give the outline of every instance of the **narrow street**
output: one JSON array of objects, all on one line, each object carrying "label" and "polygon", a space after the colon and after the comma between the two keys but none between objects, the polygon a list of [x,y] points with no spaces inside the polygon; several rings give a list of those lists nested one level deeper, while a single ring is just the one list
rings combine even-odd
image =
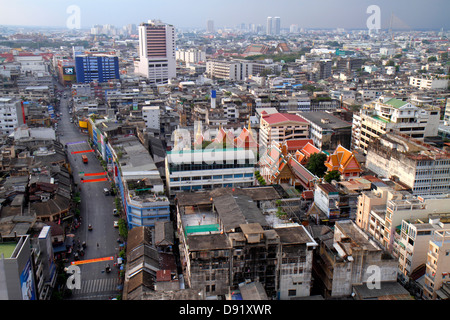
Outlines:
[{"label": "narrow street", "polygon": [[[61,116],[58,126],[57,134],[59,141],[65,145],[68,156],[73,172],[74,182],[77,184],[81,200],[80,207],[81,225],[73,232],[75,241],[74,252],[78,249],[77,244],[87,243],[83,256],[80,256],[80,260],[94,259],[108,257],[113,257],[113,261],[103,261],[79,265],[81,272],[81,288],[73,290],[71,300],[80,300],[84,299],[95,300],[105,300],[117,296],[120,292],[117,288],[119,281],[119,269],[115,265],[120,248],[117,240],[119,236],[118,228],[114,227],[114,221],[119,219],[113,215],[114,203],[114,197],[110,195],[105,195],[103,189],[111,187],[111,180],[90,182],[88,180],[106,178],[108,175],[92,176],[84,176],[84,181],[80,182],[83,174],[96,173],[105,173],[98,159],[95,152],[81,152],[91,150],[87,135],[80,133],[78,126],[70,121],[71,117],[69,113],[69,99],[62,95],[59,111]],[[83,163],[82,154],[88,158],[88,163]],[[107,263],[111,268],[111,272],[105,272]],[[74,254],[72,254],[67,265],[74,260]],[[70,95],[70,91],[66,89],[67,97]],[[92,230],[88,230],[88,225],[92,225]]]}]

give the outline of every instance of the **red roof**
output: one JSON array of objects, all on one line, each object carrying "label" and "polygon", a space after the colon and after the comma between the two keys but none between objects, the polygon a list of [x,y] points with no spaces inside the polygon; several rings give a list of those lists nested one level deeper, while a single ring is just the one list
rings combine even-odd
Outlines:
[{"label": "red roof", "polygon": [[308,142],[311,144],[313,144],[313,140],[311,139],[293,139],[291,140],[286,140],[287,147],[288,151],[294,151],[303,149]]},{"label": "red roof", "polygon": [[263,117],[263,119],[272,125],[273,124],[281,123],[291,121],[306,123],[307,124],[308,123],[306,120],[295,114],[285,113],[274,113]]},{"label": "red roof", "polygon": [[[17,56],[21,57],[30,56],[42,56],[44,60],[49,60],[53,57],[53,53],[42,53],[36,54],[29,52],[19,52]],[[11,53],[2,53],[1,55],[0,53],[0,57],[5,58],[5,61],[8,62],[13,62],[14,60],[15,55],[14,55]]]}]

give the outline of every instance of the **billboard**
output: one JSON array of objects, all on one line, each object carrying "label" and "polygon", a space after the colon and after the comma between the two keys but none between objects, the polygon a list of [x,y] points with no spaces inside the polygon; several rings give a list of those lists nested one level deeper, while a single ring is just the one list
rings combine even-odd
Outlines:
[{"label": "billboard", "polygon": [[73,67],[63,67],[63,74],[66,75],[74,75],[75,73],[75,68]]},{"label": "billboard", "polygon": [[24,269],[20,275],[20,282],[22,295],[22,299],[25,300],[36,300],[36,296],[34,280],[32,269],[31,260],[29,259],[26,264]]}]

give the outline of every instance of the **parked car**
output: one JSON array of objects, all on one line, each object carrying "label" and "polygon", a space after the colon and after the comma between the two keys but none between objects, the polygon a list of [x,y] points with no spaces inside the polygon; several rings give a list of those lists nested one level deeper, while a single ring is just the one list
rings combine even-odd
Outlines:
[{"label": "parked car", "polygon": [[118,228],[119,226],[119,225],[118,221],[114,221],[114,228]]}]

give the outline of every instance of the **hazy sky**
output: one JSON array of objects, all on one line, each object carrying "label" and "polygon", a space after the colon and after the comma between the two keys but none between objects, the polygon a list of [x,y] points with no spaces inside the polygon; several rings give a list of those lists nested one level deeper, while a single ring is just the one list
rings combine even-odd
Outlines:
[{"label": "hazy sky", "polygon": [[288,0],[188,0],[66,0],[0,0],[0,25],[66,26],[66,22],[70,15],[67,11],[68,6],[75,5],[80,8],[80,15],[81,27],[88,28],[96,24],[110,24],[120,27],[127,24],[133,23],[137,25],[150,19],[159,19],[176,27],[185,27],[206,28],[206,23],[208,19],[214,20],[216,29],[224,26],[233,27],[241,23],[253,23],[265,26],[266,16],[279,16],[281,20],[281,28],[287,28],[292,24],[297,24],[301,27],[308,28],[366,28],[366,22],[370,15],[366,12],[368,5],[379,5],[381,14],[382,28],[388,28],[391,12],[400,20],[395,20],[394,25],[419,29],[428,28],[450,30],[450,0]]}]

